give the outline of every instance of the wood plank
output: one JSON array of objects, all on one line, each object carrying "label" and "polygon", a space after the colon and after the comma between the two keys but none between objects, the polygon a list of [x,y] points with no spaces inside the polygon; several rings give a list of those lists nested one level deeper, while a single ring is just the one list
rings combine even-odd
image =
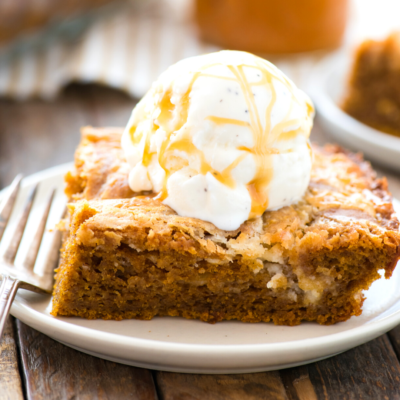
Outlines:
[{"label": "wood plank", "polygon": [[86,87],[78,86],[75,89],[78,96],[82,96],[82,91],[85,91],[85,95],[90,99],[91,111],[90,120],[89,124],[96,126],[110,126],[125,127],[129,119],[133,109],[138,100],[132,98],[121,92],[104,87],[100,87],[95,85],[90,85]]},{"label": "wood plank", "polygon": [[305,366],[279,371],[290,400],[306,400],[322,399],[326,400],[381,399],[391,400],[400,399],[400,365],[392,346],[386,334],[376,339],[332,358]]},{"label": "wood plank", "polygon": [[30,174],[52,166],[71,161],[80,138],[80,128],[85,125],[102,126],[125,126],[136,101],[120,92],[107,88],[96,86],[70,85],[55,101],[49,102],[33,99],[22,102],[0,99],[0,188],[9,184],[17,173]]},{"label": "wood plank", "polygon": [[5,329],[0,344],[0,400],[24,400],[18,364],[18,356],[16,344],[14,336],[14,330],[13,328],[14,318],[9,317],[6,323]]},{"label": "wood plank", "polygon": [[388,333],[389,338],[394,349],[397,355],[399,361],[400,359],[400,325],[399,325]]},{"label": "wood plank", "polygon": [[118,364],[87,355],[67,347],[33,329],[17,320],[17,328],[21,352],[22,363],[27,394],[27,398],[31,400],[54,399],[78,399],[82,400],[101,399],[109,399],[156,400],[157,396],[151,372],[147,370]]},{"label": "wood plank", "polygon": [[209,375],[187,374],[164,372],[156,372],[156,381],[159,395],[162,400],[248,400],[286,400],[287,396],[278,372],[271,372],[248,374],[226,375]]},{"label": "wood plank", "polygon": [[310,379],[308,368],[308,366],[302,366],[294,368],[282,370],[280,371],[280,375],[286,391],[289,400],[318,400],[314,387]]}]

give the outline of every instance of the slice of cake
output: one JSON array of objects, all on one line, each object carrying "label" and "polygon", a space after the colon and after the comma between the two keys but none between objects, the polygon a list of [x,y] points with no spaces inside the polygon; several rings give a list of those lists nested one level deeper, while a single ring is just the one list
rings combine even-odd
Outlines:
[{"label": "slice of cake", "polygon": [[344,111],[360,121],[376,129],[395,135],[400,136],[400,31],[392,34],[383,41],[368,40],[362,43],[356,52],[346,94],[342,107]]},{"label": "slice of cake", "polygon": [[390,277],[399,257],[400,233],[385,179],[378,179],[368,163],[363,161],[361,156],[348,153],[336,146],[314,147],[314,160],[308,190],[299,202],[246,221],[235,231],[219,230],[214,224],[198,219],[180,216],[168,206],[148,195],[135,196],[128,184],[129,168],[120,144],[122,130],[85,128],[76,154],[75,167],[66,177],[67,185],[66,192],[71,200],[62,253],[54,290],[52,314],[56,316],[74,316],[120,320],[126,318],[150,319],[156,316],[179,316],[211,322],[234,319],[247,322],[272,321],[276,324],[297,325],[303,320],[329,324],[347,320],[352,316],[361,314],[365,291],[379,276],[378,270],[384,270],[386,279]]}]

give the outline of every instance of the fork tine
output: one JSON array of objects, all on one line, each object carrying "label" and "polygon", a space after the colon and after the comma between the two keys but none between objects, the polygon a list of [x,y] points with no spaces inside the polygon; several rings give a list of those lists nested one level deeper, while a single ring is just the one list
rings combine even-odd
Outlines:
[{"label": "fork tine", "polygon": [[59,255],[61,244],[61,240],[62,236],[61,232],[57,229],[54,233],[50,250],[48,252],[44,268],[44,274],[46,274],[50,273],[53,278],[54,275],[54,271]]},{"label": "fork tine", "polygon": [[30,193],[23,212],[19,220],[12,239],[10,244],[4,255],[3,259],[9,263],[13,263],[15,259],[24,231],[27,222],[38,187],[38,184],[36,184]]},{"label": "fork tine", "polygon": [[3,201],[3,203],[0,209],[0,242],[1,240],[7,225],[10,216],[17,196],[22,178],[22,174],[18,174],[14,179],[10,186],[9,193]]},{"label": "fork tine", "polygon": [[[43,270],[43,289],[47,290],[51,292],[53,286],[54,278],[54,269],[56,268],[58,259],[59,259],[61,243],[62,239],[62,235],[61,230],[57,229],[53,231],[53,235],[51,244],[50,249],[47,255]],[[66,206],[62,214],[62,218],[66,217],[67,210]]]},{"label": "fork tine", "polygon": [[44,211],[37,230],[33,238],[32,242],[30,246],[27,254],[23,263],[24,268],[31,270],[33,270],[39,250],[45,229],[48,217],[54,197],[56,189],[53,189],[49,197]]}]

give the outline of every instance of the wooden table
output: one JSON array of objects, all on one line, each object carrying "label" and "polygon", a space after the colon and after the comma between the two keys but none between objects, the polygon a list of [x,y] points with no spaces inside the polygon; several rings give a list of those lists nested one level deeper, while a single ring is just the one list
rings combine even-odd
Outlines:
[{"label": "wooden table", "polygon": [[[183,374],[153,371],[108,362],[73,350],[40,333],[14,318],[10,318],[5,335],[0,343],[0,400],[7,399],[122,399],[148,400],[152,399],[179,400],[218,400],[293,399],[304,400],[327,399],[400,399],[400,326],[375,340],[332,358],[305,366],[270,372],[235,375],[203,375]],[[14,176],[20,172],[28,174],[72,160],[74,151],[79,139],[79,128],[84,125],[103,126],[123,126],[127,121],[135,101],[118,92],[101,87],[71,85],[56,101],[49,103],[39,101],[15,102],[0,99],[0,188],[9,184]],[[388,176],[392,193],[400,199],[400,179],[393,173],[379,169]],[[328,140],[319,128],[318,120],[311,137],[322,144]]]}]

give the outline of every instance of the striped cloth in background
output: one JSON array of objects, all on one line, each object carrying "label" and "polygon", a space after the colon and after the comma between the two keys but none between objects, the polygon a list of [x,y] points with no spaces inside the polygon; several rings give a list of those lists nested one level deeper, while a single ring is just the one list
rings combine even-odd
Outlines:
[{"label": "striped cloth in background", "polygon": [[[54,98],[66,83],[74,81],[89,83],[99,83],[122,90],[136,98],[141,98],[159,74],[174,62],[186,57],[218,50],[215,46],[202,43],[196,38],[196,34],[189,17],[191,0],[142,0],[141,6],[133,5],[128,6],[118,13],[97,21],[87,29],[79,41],[73,43],[59,39],[39,49],[33,49],[0,62],[0,96],[23,100],[30,97],[38,97],[46,99]],[[399,0],[354,0],[351,24],[346,42],[348,44],[361,37],[367,36],[373,26],[375,36],[400,26],[399,14],[392,11],[395,7],[399,8]],[[327,53],[319,52],[309,55],[301,55],[269,60],[275,63],[301,87],[304,81],[304,76],[309,75],[310,68]]]},{"label": "striped cloth in background", "polygon": [[214,46],[202,44],[197,39],[190,21],[181,14],[188,14],[186,7],[177,7],[184,2],[173,0],[163,0],[159,1],[145,1],[139,8],[137,5],[127,6],[117,14],[101,19],[89,27],[78,42],[73,43],[60,39],[38,49],[29,50],[8,59],[0,63],[0,96],[16,98],[22,100],[30,97],[53,98],[68,83],[72,81],[99,83],[123,90],[137,98],[143,96],[155,78],[171,64],[183,58],[217,50]]}]

